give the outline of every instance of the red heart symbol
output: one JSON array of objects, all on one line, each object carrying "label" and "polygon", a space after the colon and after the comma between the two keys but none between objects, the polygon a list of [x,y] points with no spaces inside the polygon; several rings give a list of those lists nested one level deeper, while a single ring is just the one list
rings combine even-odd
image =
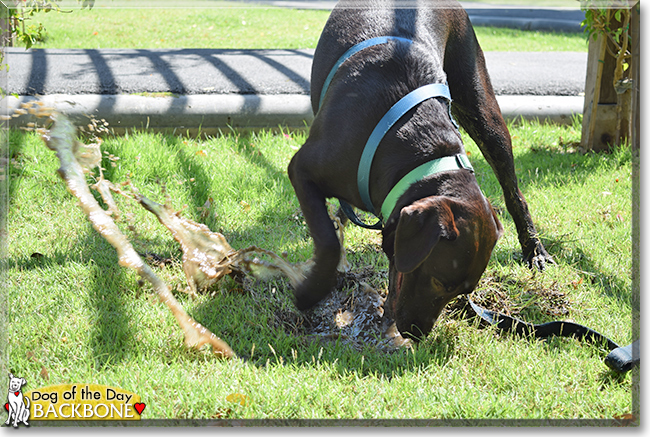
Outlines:
[{"label": "red heart symbol", "polygon": [[9,410],[9,403],[5,403],[5,408],[8,412]]},{"label": "red heart symbol", "polygon": [[18,396],[20,392],[18,391],[17,390],[14,394],[16,395],[14,396]]},{"label": "red heart symbol", "polygon": [[135,403],[134,406],[135,410],[137,411],[139,415],[141,415],[143,410],[144,410],[146,406],[145,403]]}]

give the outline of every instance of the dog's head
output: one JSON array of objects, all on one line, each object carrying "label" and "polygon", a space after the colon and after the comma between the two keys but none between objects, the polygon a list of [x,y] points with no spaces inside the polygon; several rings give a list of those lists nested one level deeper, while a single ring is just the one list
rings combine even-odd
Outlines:
[{"label": "dog's head", "polygon": [[390,260],[389,283],[389,296],[386,307],[387,314],[394,319],[400,334],[418,339],[428,334],[445,305],[456,296],[469,293],[474,289],[486,267],[496,242],[503,232],[503,228],[489,202],[481,195],[478,201],[468,202],[445,196],[427,197],[401,209],[396,225],[385,229],[383,247]]},{"label": "dog's head", "polygon": [[23,378],[17,378],[12,375],[14,374],[9,373],[9,392],[16,392],[21,390],[22,386],[26,384],[26,380]]}]

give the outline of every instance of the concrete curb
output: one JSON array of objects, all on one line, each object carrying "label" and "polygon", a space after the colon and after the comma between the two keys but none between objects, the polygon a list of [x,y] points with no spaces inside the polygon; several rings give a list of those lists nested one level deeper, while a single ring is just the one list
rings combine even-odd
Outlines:
[{"label": "concrete curb", "polygon": [[[147,128],[156,131],[170,130],[185,133],[194,134],[200,132],[207,134],[216,134],[219,130],[276,128],[282,126],[293,128],[303,128],[313,119],[308,95],[257,95],[253,94],[235,95],[183,95],[176,97],[148,97],[136,95],[70,95],[55,94],[38,97],[31,96],[7,97],[7,114],[10,114],[23,103],[39,99],[47,106],[67,115],[77,124],[87,124],[89,116],[107,121],[112,129],[119,133],[127,129]],[[28,122],[33,121],[29,115],[13,118],[10,122],[11,127],[25,126]]]},{"label": "concrete curb", "polygon": [[528,120],[537,120],[561,124],[571,124],[575,115],[582,115],[584,106],[584,96],[497,96],[497,100],[501,109],[504,119],[509,120],[521,118]]},{"label": "concrete curb", "polygon": [[[89,115],[99,120],[105,119],[117,134],[132,129],[145,128],[156,131],[170,131],[192,135],[202,134],[211,135],[232,129],[249,130],[282,128],[299,129],[308,127],[313,119],[309,96],[292,94],[274,95],[186,95],[175,97],[148,97],[133,95],[59,95],[31,96],[9,96],[3,100],[2,105],[6,105],[6,114],[12,114],[24,103],[38,99],[47,106],[67,115],[78,125],[87,125]],[[518,118],[535,119],[562,124],[571,124],[573,114],[582,114],[584,100],[583,96],[497,96],[504,119],[510,120]],[[27,123],[35,121],[32,116],[24,115],[9,120],[10,127],[26,127]]]}]

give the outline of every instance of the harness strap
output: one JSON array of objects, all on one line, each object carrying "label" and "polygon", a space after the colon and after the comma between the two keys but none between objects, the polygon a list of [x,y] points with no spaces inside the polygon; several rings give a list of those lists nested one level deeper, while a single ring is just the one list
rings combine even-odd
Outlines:
[{"label": "harness strap", "polygon": [[[397,121],[413,108],[428,99],[440,97],[444,98],[447,102],[449,116],[454,126],[459,129],[451,114],[451,96],[447,84],[438,83],[423,86],[409,93],[392,106],[373,130],[364,148],[358,169],[357,180],[359,192],[366,209],[379,218],[378,222],[372,225],[365,224],[355,213],[351,205],[339,198],[341,208],[351,221],[359,226],[370,229],[381,229],[383,221],[381,217],[388,218],[398,199],[410,185],[419,179],[413,179],[413,175],[418,174],[420,179],[426,176],[437,172],[461,168],[473,170],[467,158],[447,157],[444,161],[439,163],[435,160],[428,165],[422,166],[407,175],[409,182],[400,181],[397,186],[392,189],[389,200],[382,203],[381,211],[376,211],[370,197],[369,186],[369,178],[372,162],[379,144],[385,135]],[[394,36],[382,36],[366,40],[351,47],[338,59],[330,71],[324,83],[316,106],[318,110],[339,67],[352,56],[366,48],[394,41],[411,45],[413,41],[406,38]],[[449,165],[452,161],[456,163],[453,167]],[[423,171],[426,167],[429,172]]]},{"label": "harness strap", "polygon": [[367,224],[361,220],[354,210],[352,206],[343,200],[338,198],[341,209],[352,223],[363,228],[375,230],[380,230],[383,228],[383,224],[381,220],[379,220],[375,223],[371,225]]},{"label": "harness strap", "polygon": [[406,38],[394,36],[381,36],[366,40],[351,47],[339,58],[330,71],[326,79],[322,88],[319,100],[317,104],[317,111],[318,111],[320,104],[323,100],[331,82],[336,72],[342,63],[355,54],[364,49],[373,46],[387,43],[391,41],[397,41],[405,43],[409,45],[413,43],[413,41]]},{"label": "harness strap", "polygon": [[370,170],[375,153],[381,141],[385,135],[398,120],[413,108],[426,100],[436,97],[442,97],[451,103],[451,98],[447,84],[430,84],[421,87],[411,92],[402,98],[390,108],[388,112],[384,115],[372,132],[364,148],[359,165],[357,179],[358,187],[363,203],[369,211],[378,216],[380,215],[375,209],[370,198],[369,185]]}]

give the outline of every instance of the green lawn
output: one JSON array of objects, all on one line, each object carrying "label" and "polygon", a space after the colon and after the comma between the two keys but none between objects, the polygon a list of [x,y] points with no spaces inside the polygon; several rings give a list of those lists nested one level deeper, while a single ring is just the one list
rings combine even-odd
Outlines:
[{"label": "green lawn", "polygon": [[[292,307],[290,286],[285,281],[243,285],[225,278],[211,292],[194,299],[179,291],[174,292],[190,315],[228,342],[240,357],[226,362],[182,346],[182,334],[168,310],[132,272],[118,266],[115,252],[91,227],[56,174],[57,160],[34,133],[11,132],[9,139],[9,205],[6,273],[5,356],[12,372],[28,379],[30,389],[59,383],[84,382],[117,386],[139,394],[147,406],[143,418],[205,419],[214,418],[296,419],[413,418],[444,419],[608,419],[632,412],[632,376],[615,374],[604,365],[605,350],[566,339],[543,341],[503,335],[453,311],[445,313],[427,339],[413,349],[388,352],[370,343],[352,344],[343,337],[319,341],[310,332],[305,318]],[[474,295],[531,322],[543,322],[563,318],[586,324],[622,344],[631,343],[631,157],[628,148],[608,154],[579,153],[573,146],[580,136],[579,125],[564,127],[526,123],[511,126],[516,164],[521,185],[543,241],[558,263],[540,275],[521,265],[519,246],[512,221],[505,211],[500,188],[476,146],[465,136],[465,141],[481,187],[498,211],[506,230]],[[204,140],[140,133],[105,139],[103,150],[121,159],[104,162],[108,178],[118,183],[129,177],[144,195],[163,202],[159,182],[163,182],[176,210],[224,234],[235,250],[252,244],[286,254],[291,262],[302,261],[311,256],[311,242],[286,173],[287,162],[304,140],[303,133],[228,134]],[[387,290],[386,263],[377,232],[351,227],[345,236],[352,269],[382,293]],[[138,251],[179,258],[178,245],[152,215],[123,199],[119,207],[133,213],[119,223]],[[177,262],[155,269],[176,291],[185,288],[183,272]],[[243,406],[227,400],[235,392],[247,396]],[[356,284],[348,284],[342,293],[357,294]]]},{"label": "green lawn", "polygon": [[[42,22],[47,32],[47,39],[34,45],[40,48],[82,48],[93,49],[116,48],[213,48],[236,49],[290,49],[315,48],[322,29],[329,15],[329,11],[303,10],[263,7],[208,7],[222,2],[204,2],[192,3],[192,8],[171,8],[167,7],[122,9],[101,7],[101,2],[91,10],[70,9],[72,13],[40,13],[34,17],[34,21]],[[587,51],[587,44],[585,35],[547,32],[531,32],[509,29],[477,27],[476,32],[484,51]]]}]

